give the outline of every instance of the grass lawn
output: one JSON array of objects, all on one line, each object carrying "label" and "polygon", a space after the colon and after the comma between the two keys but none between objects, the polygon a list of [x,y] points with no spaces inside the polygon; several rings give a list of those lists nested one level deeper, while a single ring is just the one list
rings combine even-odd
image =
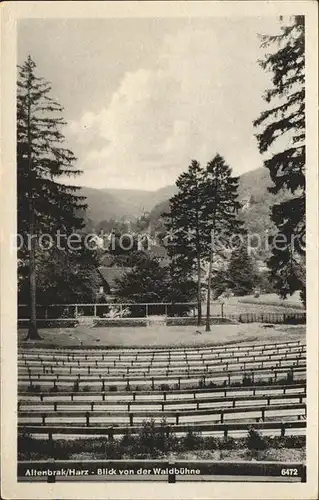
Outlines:
[{"label": "grass lawn", "polygon": [[231,314],[252,313],[256,314],[261,313],[291,313],[306,312],[299,298],[299,294],[295,294],[288,299],[282,300],[275,294],[263,294],[258,297],[251,295],[236,297],[231,297],[227,299],[224,299],[224,310],[225,314]]},{"label": "grass lawn", "polygon": [[94,327],[80,326],[73,328],[48,328],[38,329],[43,340],[37,341],[24,341],[27,334],[26,329],[20,329],[18,333],[18,340],[19,346],[62,346],[90,346],[95,347],[104,346],[135,347],[183,346],[194,346],[246,342],[290,341],[294,340],[305,339],[306,326],[275,325],[267,327],[257,323],[249,324],[219,325],[211,325],[211,332],[205,332],[205,327],[185,326],[178,326],[126,327]]}]

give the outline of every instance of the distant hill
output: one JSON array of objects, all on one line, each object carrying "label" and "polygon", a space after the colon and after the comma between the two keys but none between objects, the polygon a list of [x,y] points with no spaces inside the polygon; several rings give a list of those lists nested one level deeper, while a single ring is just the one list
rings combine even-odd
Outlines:
[{"label": "distant hill", "polygon": [[[268,171],[264,168],[259,168],[241,175],[239,181],[239,199],[243,204],[243,213],[250,214],[254,214],[257,208],[257,215],[259,212],[263,213],[263,218],[268,214],[270,206],[277,197],[269,193],[268,189],[272,184]],[[165,199],[154,206],[150,213],[150,217],[151,223],[155,223],[158,218],[160,218],[161,214],[169,210],[169,199]],[[176,189],[172,190],[173,194],[177,191],[177,187],[173,186],[171,187]]]},{"label": "distant hill", "polygon": [[273,184],[270,177],[269,172],[266,168],[259,168],[245,173],[240,176],[239,185],[239,195],[240,199],[249,198],[247,197],[253,196],[256,201],[258,202],[270,196],[270,194],[267,189],[269,187]]},{"label": "distant hill", "polygon": [[163,200],[170,198],[174,192],[175,186],[167,186],[156,191],[152,191],[115,189],[98,189],[83,187],[80,193],[87,198],[88,207],[86,216],[92,220],[93,225],[97,225],[101,220],[116,219],[126,219],[131,220],[142,215],[145,212],[149,212],[155,205]]},{"label": "distant hill", "polygon": [[[270,211],[273,204],[282,200],[286,196],[282,192],[276,195],[269,193],[268,189],[272,184],[267,168],[259,168],[241,175],[239,181],[239,199],[243,206],[239,217],[244,221],[244,225],[247,231],[251,234],[256,233],[262,236],[267,229],[270,232],[275,227],[270,217]],[[150,224],[155,230],[160,231],[164,229],[164,221],[160,214],[169,211],[169,200],[167,199],[155,205],[149,215]],[[263,259],[267,257],[267,251],[262,250],[258,256]]]},{"label": "distant hill", "polygon": [[[163,219],[161,213],[169,211],[169,200],[177,191],[177,187],[173,184],[155,191],[107,189],[82,188],[82,192],[87,198],[88,207],[87,218],[91,219],[92,226],[96,227],[100,221],[112,219],[119,220],[132,220],[141,216],[144,212],[149,213],[147,218],[153,230],[163,230]],[[246,229],[252,232],[261,233],[273,227],[269,214],[271,205],[285,196],[281,193],[277,196],[269,193],[268,188],[272,184],[267,168],[259,168],[243,174],[239,181],[239,198],[243,205],[241,216],[245,223]]]}]

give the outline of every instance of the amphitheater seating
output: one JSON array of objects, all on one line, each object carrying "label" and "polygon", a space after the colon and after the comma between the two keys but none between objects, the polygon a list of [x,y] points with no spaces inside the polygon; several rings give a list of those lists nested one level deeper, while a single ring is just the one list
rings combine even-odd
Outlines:
[{"label": "amphitheater seating", "polygon": [[245,432],[252,423],[264,433],[304,433],[306,424],[306,348],[302,341],[289,342],[232,344],[221,346],[199,347],[107,349],[65,348],[46,349],[36,348],[20,349],[18,353],[18,426],[36,435],[46,435],[50,440],[59,435],[107,435],[111,438],[128,432],[136,434],[144,420],[152,418],[159,424],[164,417],[175,433],[184,433],[191,427],[204,433],[227,435]]}]

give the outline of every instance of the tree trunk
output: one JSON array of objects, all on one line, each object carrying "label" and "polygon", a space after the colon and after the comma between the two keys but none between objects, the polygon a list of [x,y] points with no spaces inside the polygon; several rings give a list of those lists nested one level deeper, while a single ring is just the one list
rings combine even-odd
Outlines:
[{"label": "tree trunk", "polygon": [[38,333],[37,327],[36,308],[36,271],[35,260],[36,242],[34,237],[34,218],[33,207],[30,214],[30,246],[29,273],[30,295],[30,317],[28,333],[27,339],[36,340],[41,338]]},{"label": "tree trunk", "polygon": [[28,117],[27,121],[28,129],[28,196],[29,204],[28,202],[29,220],[29,236],[28,245],[30,245],[29,252],[29,274],[30,296],[30,318],[27,339],[36,340],[42,338],[38,335],[36,316],[36,271],[35,256],[36,252],[35,229],[35,214],[33,202],[32,170],[31,135],[30,127],[31,115],[31,106],[30,97],[28,94]]},{"label": "tree trunk", "polygon": [[213,254],[213,250],[212,245],[210,251],[209,269],[208,276],[207,301],[206,320],[206,324],[205,331],[211,331],[210,324],[210,309],[211,289],[211,282],[212,268]]},{"label": "tree trunk", "polygon": [[201,287],[201,268],[200,257],[198,254],[197,261],[197,269],[198,279],[197,298],[197,304],[198,310],[197,325],[199,326],[201,325],[202,315],[202,306]]}]

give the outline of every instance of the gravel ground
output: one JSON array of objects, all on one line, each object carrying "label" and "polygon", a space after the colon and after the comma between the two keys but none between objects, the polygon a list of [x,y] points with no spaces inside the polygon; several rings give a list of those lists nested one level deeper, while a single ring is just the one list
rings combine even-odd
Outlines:
[{"label": "gravel ground", "polygon": [[85,326],[80,326],[73,328],[45,328],[39,330],[42,341],[25,341],[27,330],[21,329],[18,333],[18,340],[19,346],[51,347],[60,346],[92,346],[96,347],[103,346],[121,347],[164,346],[193,346],[248,342],[256,342],[289,341],[305,339],[306,326],[267,325],[251,323],[249,324],[221,325],[211,325],[211,332],[205,332],[205,327],[183,326],[173,326],[169,327],[160,325],[149,327],[99,327],[93,328]]}]

